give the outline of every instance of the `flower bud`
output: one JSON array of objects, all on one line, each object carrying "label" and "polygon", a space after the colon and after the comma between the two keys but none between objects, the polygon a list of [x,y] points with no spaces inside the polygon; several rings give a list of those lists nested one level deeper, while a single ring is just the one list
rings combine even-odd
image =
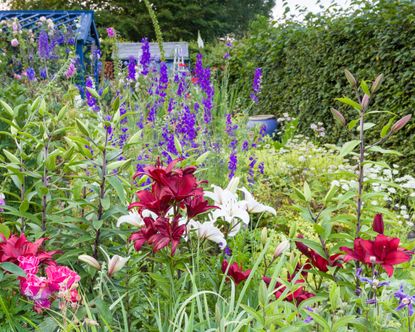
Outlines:
[{"label": "flower bud", "polygon": [[356,87],[357,83],[357,81],[354,77],[352,73],[346,69],[344,70],[346,78],[351,85],[352,87]]},{"label": "flower bud", "polygon": [[384,224],[382,214],[376,214],[373,221],[372,226],[373,230],[378,233],[380,234],[384,234]]},{"label": "flower bud", "polygon": [[333,116],[339,123],[339,124],[344,125],[346,124],[346,121],[343,115],[337,110],[333,108],[331,108],[331,112]]},{"label": "flower bud", "polygon": [[110,260],[108,263],[108,276],[110,276],[110,277],[115,273],[121,270],[125,265],[129,259],[130,257],[125,258],[118,255],[114,255]]},{"label": "flower bud", "polygon": [[377,76],[373,83],[371,88],[371,92],[374,93],[378,90],[382,82],[384,77],[383,74],[379,74],[381,75]]},{"label": "flower bud", "polygon": [[391,127],[391,131],[392,133],[396,133],[397,132],[407,124],[411,119],[412,115],[411,116],[410,114],[405,116],[399,120]]},{"label": "flower bud", "polygon": [[287,240],[283,240],[276,248],[274,254],[274,258],[280,257],[279,256],[290,248],[290,242]]},{"label": "flower bud", "polygon": [[361,103],[362,111],[365,111],[367,108],[369,104],[370,98],[367,94],[365,94],[362,99]]},{"label": "flower bud", "polygon": [[376,262],[376,257],[374,256],[370,256],[369,261],[370,259],[370,263],[375,264]]},{"label": "flower bud", "polygon": [[265,245],[267,241],[268,236],[267,232],[267,229],[268,228],[264,227],[261,232],[261,240],[262,244],[264,244]]},{"label": "flower bud", "polygon": [[100,264],[94,257],[84,254],[84,255],[77,256],[79,260],[84,262],[91,266],[92,267],[98,270],[102,269]]}]

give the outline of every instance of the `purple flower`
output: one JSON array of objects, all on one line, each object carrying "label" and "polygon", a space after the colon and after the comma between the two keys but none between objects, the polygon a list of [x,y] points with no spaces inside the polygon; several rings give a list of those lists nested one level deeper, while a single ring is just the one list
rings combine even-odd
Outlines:
[{"label": "purple flower", "polygon": [[228,52],[226,52],[223,57],[225,60],[229,59],[230,57],[230,53]]},{"label": "purple flower", "polygon": [[29,81],[34,81],[36,78],[36,74],[33,68],[31,67],[30,67],[26,69],[26,75]]},{"label": "purple flower", "polygon": [[398,311],[406,307],[408,308],[408,312],[409,316],[412,316],[414,312],[413,307],[413,303],[415,303],[415,296],[411,296],[405,293],[404,294],[403,285],[401,285],[399,290],[398,291],[394,293],[395,298],[399,299],[400,303],[396,309]]},{"label": "purple flower", "polygon": [[258,165],[258,170],[260,174],[264,174],[264,162],[260,162]]},{"label": "purple flower", "polygon": [[46,31],[42,30],[39,35],[38,40],[38,54],[41,59],[45,60],[49,58],[50,56],[50,54],[51,48],[49,44],[49,39],[48,35]]},{"label": "purple flower", "polygon": [[[96,112],[100,111],[100,107],[98,106],[97,101],[91,94],[88,90],[89,89],[85,89],[85,93],[87,101],[88,106],[93,110]],[[93,81],[91,77],[87,77],[86,81],[85,86],[89,88],[94,88],[94,86]]]},{"label": "purple flower", "polygon": [[1,207],[4,206],[6,205],[5,199],[5,195],[2,193],[0,193],[0,212],[2,212],[5,210]]},{"label": "purple flower", "polygon": [[253,91],[250,96],[253,102],[258,103],[258,96],[261,90],[262,74],[262,68],[256,68],[254,75],[253,83],[252,87]]},{"label": "purple flower", "polygon": [[254,156],[250,156],[249,159],[250,163],[249,163],[248,180],[249,185],[252,186],[254,183],[254,169],[256,162],[257,164],[257,160]]},{"label": "purple flower", "polygon": [[75,75],[76,71],[76,68],[74,62],[75,61],[71,61],[71,62],[68,67],[68,68],[65,73],[65,75],[66,79],[70,79],[71,78]]},{"label": "purple flower", "polygon": [[204,112],[203,117],[205,123],[208,124],[211,122],[212,118],[211,112],[213,107],[214,88],[211,82],[211,75],[210,68],[204,68],[202,62],[202,55],[198,53],[194,72],[197,84],[201,87],[201,90],[205,93],[202,99],[202,103],[204,108]]},{"label": "purple flower", "polygon": [[42,79],[45,80],[47,79],[47,70],[46,68],[42,68],[41,67],[40,72],[39,74]]},{"label": "purple flower", "polygon": [[174,109],[175,105],[175,101],[172,97],[171,99],[170,97],[168,105],[168,110],[167,108],[168,113],[171,113]]},{"label": "purple flower", "polygon": [[127,76],[130,80],[134,81],[136,80],[135,75],[136,77],[136,59],[132,56],[130,56],[128,66],[128,76]]},{"label": "purple flower", "polygon": [[248,151],[249,147],[249,144],[247,140],[245,140],[242,145],[242,151]]},{"label": "purple flower", "polygon": [[105,29],[107,30],[106,31],[109,38],[114,38],[116,36],[116,32],[114,28],[113,27],[109,27]]},{"label": "purple flower", "polygon": [[230,180],[231,179],[234,177],[236,169],[237,169],[237,162],[238,162],[237,158],[236,151],[232,151],[232,152],[230,155],[228,164],[229,174],[228,176]]},{"label": "purple flower", "polygon": [[161,103],[163,103],[165,98],[166,94],[165,90],[168,88],[168,70],[167,65],[165,62],[161,62],[160,65],[160,72],[158,84],[156,91],[156,94],[160,96]]},{"label": "purple flower", "polygon": [[142,44],[141,48],[142,52],[140,62],[142,69],[141,74],[143,75],[147,75],[149,72],[149,67],[151,58],[150,49],[149,43],[147,38],[143,38],[141,42]]},{"label": "purple flower", "polygon": [[226,246],[224,250],[224,255],[228,256],[232,256],[232,251],[229,246]]}]

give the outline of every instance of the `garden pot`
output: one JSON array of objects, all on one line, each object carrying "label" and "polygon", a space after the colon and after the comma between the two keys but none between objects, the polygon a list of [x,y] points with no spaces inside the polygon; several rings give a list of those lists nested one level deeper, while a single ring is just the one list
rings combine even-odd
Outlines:
[{"label": "garden pot", "polygon": [[257,116],[252,116],[248,118],[247,128],[250,129],[255,127],[259,127],[258,130],[263,127],[264,129],[265,134],[275,138],[279,124],[275,116],[273,115],[255,115]]}]

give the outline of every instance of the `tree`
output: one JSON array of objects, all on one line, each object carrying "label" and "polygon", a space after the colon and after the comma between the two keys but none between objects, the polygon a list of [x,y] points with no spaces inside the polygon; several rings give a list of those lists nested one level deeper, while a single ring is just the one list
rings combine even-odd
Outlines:
[{"label": "tree", "polygon": [[[251,21],[258,15],[269,17],[276,0],[152,0],[165,41],[182,40],[195,40],[199,30],[204,40],[211,40],[230,33],[240,36],[246,32]],[[114,26],[124,39],[138,41],[145,36],[154,39],[154,33],[150,17],[143,2],[136,0],[91,0],[87,1],[63,0],[11,0],[11,9],[50,9],[54,10],[65,9],[72,9],[95,10],[97,24],[102,29],[109,26]]]}]

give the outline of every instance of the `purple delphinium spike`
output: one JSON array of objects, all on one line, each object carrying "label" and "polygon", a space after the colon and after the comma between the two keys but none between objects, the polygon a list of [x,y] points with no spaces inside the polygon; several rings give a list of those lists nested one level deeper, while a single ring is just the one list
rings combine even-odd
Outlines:
[{"label": "purple delphinium spike", "polygon": [[36,79],[36,75],[35,70],[31,67],[30,67],[26,69],[26,75],[29,81],[34,81]]},{"label": "purple delphinium spike", "polygon": [[43,30],[42,30],[39,35],[38,40],[38,55],[41,59],[45,60],[49,58],[51,49],[49,43],[49,37],[47,32]]},{"label": "purple delphinium spike", "polygon": [[231,179],[235,176],[235,172],[237,168],[237,164],[238,162],[237,158],[236,151],[232,151],[229,158],[228,167],[229,171],[228,178]]},{"label": "purple delphinium spike", "polygon": [[47,79],[47,69],[45,68],[41,68],[39,74],[42,79],[45,80]]},{"label": "purple delphinium spike", "polygon": [[253,101],[256,103],[258,103],[258,96],[261,90],[262,74],[262,68],[256,68],[254,75],[253,83],[252,87],[253,91],[250,96],[252,101]]},{"label": "purple delphinium spike", "polygon": [[401,285],[399,289],[399,290],[394,293],[394,297],[397,298],[400,302],[398,306],[395,310],[399,311],[400,310],[406,307],[408,308],[408,315],[411,316],[413,315],[414,311],[413,307],[413,303],[415,303],[415,296],[411,296],[405,293],[404,292],[403,285]]},{"label": "purple delphinium spike", "polygon": [[252,186],[254,183],[254,169],[256,162],[257,164],[257,160],[254,156],[250,156],[249,159],[250,163],[249,164],[248,178],[247,180],[249,185]]},{"label": "purple delphinium spike", "polygon": [[74,61],[71,61],[69,65],[67,71],[66,69],[65,75],[66,79],[70,79],[71,78],[75,75],[76,71],[76,67],[75,66]]},{"label": "purple delphinium spike", "polygon": [[[85,94],[87,101],[88,106],[93,110],[96,112],[100,111],[100,107],[98,106],[97,101],[91,94],[88,90],[89,89],[85,89]],[[90,88],[94,88],[94,86],[93,81],[91,77],[87,77],[86,81],[85,86]]]},{"label": "purple delphinium spike", "polygon": [[161,62],[160,65],[160,69],[158,85],[156,90],[156,94],[160,97],[160,103],[163,103],[166,96],[166,91],[168,87],[168,70],[167,65],[165,62]]},{"label": "purple delphinium spike", "polygon": [[174,109],[175,105],[175,101],[172,97],[171,99],[170,97],[168,105],[168,110],[167,108],[168,113],[171,113]]},{"label": "purple delphinium spike", "polygon": [[151,58],[150,50],[150,46],[147,38],[143,38],[141,41],[142,44],[141,49],[142,52],[140,62],[142,69],[141,74],[145,76],[149,73],[149,69]]},{"label": "purple delphinium spike", "polygon": [[248,151],[249,147],[249,143],[246,139],[244,142],[243,140],[242,147],[242,151]]},{"label": "purple delphinium spike", "polygon": [[127,78],[132,81],[135,81],[136,79],[136,66],[137,62],[135,58],[132,56],[129,57],[128,69],[128,73]]}]

